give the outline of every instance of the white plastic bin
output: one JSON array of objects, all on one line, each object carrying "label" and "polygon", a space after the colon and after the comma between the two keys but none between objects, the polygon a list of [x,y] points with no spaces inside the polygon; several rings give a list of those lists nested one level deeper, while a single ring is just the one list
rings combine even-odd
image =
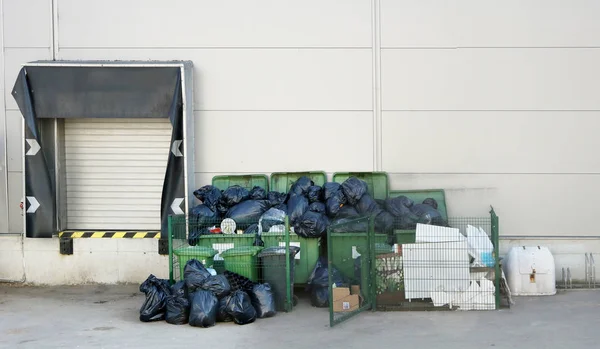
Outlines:
[{"label": "white plastic bin", "polygon": [[555,264],[553,256],[547,247],[533,246],[512,247],[506,257],[503,263],[503,267],[512,295],[525,296],[552,295],[556,294]]}]

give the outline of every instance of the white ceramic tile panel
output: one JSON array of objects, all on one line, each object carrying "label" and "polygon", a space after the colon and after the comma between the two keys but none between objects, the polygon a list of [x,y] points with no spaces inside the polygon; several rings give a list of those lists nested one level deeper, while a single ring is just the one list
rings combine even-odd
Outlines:
[{"label": "white ceramic tile panel", "polygon": [[195,109],[200,110],[372,110],[372,57],[370,49],[303,49],[299,50],[279,49],[191,49],[169,50],[61,50],[60,59],[113,59],[170,60],[175,59],[192,60],[194,64],[194,79]]},{"label": "white ceramic tile panel", "polygon": [[346,170],[373,171],[373,125],[371,112],[197,112],[195,121],[196,143],[196,172],[219,172],[232,173],[239,172],[262,173],[266,172],[319,170],[332,172]]},{"label": "white ceramic tile panel", "polygon": [[578,235],[597,236],[599,231],[595,228],[597,219],[597,209],[600,205],[600,196],[596,195],[600,190],[600,175],[560,175],[554,174],[540,175],[448,174],[407,174],[388,172],[391,190],[444,188],[449,217],[488,217],[491,204],[500,218],[500,235]]},{"label": "white ceramic tile panel", "polygon": [[395,172],[426,173],[600,173],[600,158],[593,155],[594,150],[600,148],[600,140],[597,136],[600,125],[600,112],[436,112],[388,112],[382,113],[382,159],[385,170]]},{"label": "white ceramic tile panel", "polygon": [[141,47],[163,48],[168,47],[369,47],[371,43],[371,0],[336,1],[332,0],[266,0],[254,1],[238,0],[234,1],[186,0],[169,1],[153,0],[121,0],[96,1],[58,0],[59,18],[59,47],[118,47],[122,48]]},{"label": "white ceramic tile panel", "polygon": [[52,16],[52,0],[4,0],[3,7],[4,12],[3,19],[5,47],[50,47],[52,38],[51,28]]},{"label": "white ceramic tile panel", "polygon": [[23,155],[22,131],[23,117],[19,110],[10,110],[6,112],[6,128],[7,132],[6,137],[7,149],[7,165],[8,171],[22,171],[22,153]]},{"label": "white ceramic tile panel", "polygon": [[5,48],[4,54],[5,64],[5,68],[4,93],[7,110],[16,110],[19,108],[11,94],[13,88],[17,77],[23,63],[38,60],[51,59],[51,53],[50,49],[42,48]]},{"label": "white ceramic tile panel", "polygon": [[600,22],[597,18],[600,11],[600,3],[596,0],[574,0],[566,2],[562,0],[465,0],[457,1],[435,0],[381,0],[380,14],[381,18],[381,47],[579,47],[600,46]]},{"label": "white ceramic tile panel", "polygon": [[22,172],[7,172],[8,184],[8,233],[23,233],[23,220],[22,211],[19,206],[22,198],[23,198],[23,183]]},{"label": "white ceramic tile panel", "polygon": [[449,50],[428,49],[424,50],[382,50],[382,105],[385,110],[600,110],[600,100],[597,95],[600,84],[600,49],[467,49]]}]

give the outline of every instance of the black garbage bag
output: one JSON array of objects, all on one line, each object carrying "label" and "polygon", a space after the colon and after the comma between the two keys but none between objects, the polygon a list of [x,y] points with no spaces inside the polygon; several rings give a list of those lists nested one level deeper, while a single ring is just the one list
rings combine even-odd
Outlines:
[{"label": "black garbage bag", "polygon": [[170,324],[179,325],[187,324],[188,322],[190,311],[190,304],[188,298],[175,295],[172,295],[167,298],[166,303],[166,322]]},{"label": "black garbage bag", "polygon": [[264,200],[248,200],[250,201],[245,201],[234,206],[229,209],[225,217],[233,219],[237,223],[250,223],[255,222],[259,220],[261,215],[269,208],[268,201]]},{"label": "black garbage bag", "polygon": [[211,185],[207,185],[198,189],[193,193],[196,198],[201,201],[204,205],[208,206],[211,210],[216,211],[217,204],[218,204],[221,198],[222,194],[221,190]]},{"label": "black garbage bag", "polygon": [[239,325],[249,324],[255,321],[257,316],[256,311],[253,306],[249,295],[243,291],[239,290],[232,293],[229,300],[227,307],[228,314],[232,316],[235,323]]},{"label": "black garbage bag", "polygon": [[255,223],[250,225],[244,230],[243,234],[255,234],[259,233],[259,229],[258,224]]},{"label": "black garbage bag", "polygon": [[159,279],[155,276],[151,274],[140,286],[139,290],[145,294],[146,298],[140,310],[140,321],[145,322],[160,321],[165,319],[166,311],[166,301],[171,292],[168,280]]},{"label": "black garbage bag", "polygon": [[308,211],[298,219],[294,224],[294,232],[299,236],[306,238],[318,238],[323,236],[327,229],[329,222],[326,216],[322,214],[310,211]]},{"label": "black garbage bag", "polygon": [[190,232],[188,238],[188,244],[191,246],[195,246],[199,243],[200,239],[201,236],[206,235],[210,235],[211,233],[209,228],[205,227],[195,226],[191,226],[190,228]]},{"label": "black garbage bag", "polygon": [[350,177],[341,184],[342,190],[346,198],[348,203],[352,205],[356,205],[356,204],[368,191],[368,187],[367,183],[355,177]]},{"label": "black garbage bag", "polygon": [[283,211],[276,208],[271,208],[265,212],[260,218],[260,224],[262,228],[262,232],[268,232],[272,226],[285,224],[286,212]]},{"label": "black garbage bag", "polygon": [[276,315],[276,307],[274,295],[270,285],[267,283],[262,284],[258,284],[254,285],[252,291],[248,293],[250,297],[252,304],[256,311],[257,318],[265,318],[272,317]]},{"label": "black garbage bag", "polygon": [[190,259],[186,264],[184,268],[184,278],[186,285],[189,294],[194,293],[203,283],[205,279],[212,275],[210,273],[201,262],[195,259]]},{"label": "black garbage bag", "polygon": [[298,180],[292,185],[290,189],[290,193],[304,196],[307,194],[309,187],[313,186],[314,182],[309,178],[305,176],[298,178]]},{"label": "black garbage bag", "polygon": [[233,321],[233,317],[227,312],[227,306],[231,297],[231,295],[229,295],[224,297],[219,300],[217,315],[217,322],[229,322]]},{"label": "black garbage bag", "polygon": [[441,213],[431,206],[427,204],[416,204],[411,208],[411,212],[418,216],[419,217],[423,217],[424,215],[428,215],[432,219],[436,217],[441,217]]},{"label": "black garbage bag", "polygon": [[432,207],[437,210],[438,208],[438,204],[436,200],[432,198],[427,198],[421,203],[427,205],[428,205]]},{"label": "black garbage bag", "polygon": [[249,199],[250,198],[250,194],[248,190],[238,185],[234,185],[223,191],[220,202],[226,207],[230,208],[240,203]]},{"label": "black garbage bag", "polygon": [[316,287],[311,289],[311,294],[310,292],[311,298],[311,305],[315,307],[321,308],[325,308],[329,306],[329,288],[327,287]]},{"label": "black garbage bag", "polygon": [[190,222],[194,227],[205,227],[208,225],[214,225],[219,217],[218,212],[212,210],[211,208],[204,204],[193,207],[190,213],[191,217]]},{"label": "black garbage bag", "polygon": [[211,291],[199,290],[193,294],[189,318],[189,325],[196,327],[201,327],[205,328],[215,326],[218,308],[219,302],[217,298]]},{"label": "black garbage bag", "polygon": [[324,203],[318,202],[314,202],[310,204],[308,209],[309,211],[318,213],[325,214],[326,212],[326,207]]},{"label": "black garbage bag", "polygon": [[319,186],[313,186],[315,185],[308,187],[307,193],[306,195],[310,203],[318,202],[322,201],[322,188]]},{"label": "black garbage bag", "polygon": [[385,211],[380,212],[375,218],[375,232],[384,233],[388,234],[392,232],[394,224],[394,216],[393,216],[389,213]]},{"label": "black garbage bag", "polygon": [[265,189],[259,186],[254,186],[251,190],[249,194],[251,200],[266,200],[267,198],[267,193]]},{"label": "black garbage bag", "polygon": [[369,223],[366,219],[348,218],[335,218],[331,223],[328,228],[332,233],[358,233],[356,232],[364,233],[368,232],[369,228]]},{"label": "black garbage bag", "polygon": [[336,195],[343,194],[341,186],[339,183],[332,182],[328,182],[323,185],[323,200],[327,200],[331,197]]},{"label": "black garbage bag", "polygon": [[171,294],[175,296],[188,298],[186,297],[188,297],[187,287],[184,280],[182,280],[177,282],[171,286]]},{"label": "black garbage bag", "polygon": [[286,213],[287,216],[288,212],[288,208],[287,204],[281,204],[273,207],[275,208],[282,211]]},{"label": "black garbage bag", "polygon": [[299,195],[292,195],[289,199],[287,204],[288,210],[288,214],[291,224],[293,224],[303,215],[308,211],[308,200],[306,197]]},{"label": "black garbage bag", "polygon": [[227,279],[224,275],[211,275],[205,279],[202,283],[199,288],[203,290],[210,291],[219,299],[228,295],[231,293],[231,288],[229,283]]},{"label": "black garbage bag", "polygon": [[355,206],[355,207],[359,214],[364,215],[372,216],[376,216],[380,214],[383,210],[379,206],[375,200],[368,194],[364,194]]},{"label": "black garbage bag", "polygon": [[273,206],[277,206],[285,203],[287,199],[288,194],[274,191],[270,191],[267,195],[267,201],[268,199],[270,205]]},{"label": "black garbage bag", "polygon": [[360,215],[358,211],[352,206],[348,205],[343,205],[339,210],[336,216],[335,217],[336,219],[345,218],[358,218]]},{"label": "black garbage bag", "polygon": [[400,217],[408,215],[411,212],[409,208],[413,206],[414,202],[405,196],[401,196],[393,198],[388,198],[385,203],[385,209],[395,217]]},{"label": "black garbage bag", "polygon": [[[329,305],[329,274],[327,258],[321,255],[318,260],[316,265],[311,274],[308,280],[307,286],[311,293],[311,304],[316,307],[325,307]],[[339,287],[345,283],[341,273],[334,267],[332,270],[332,283]]]},{"label": "black garbage bag", "polygon": [[340,210],[344,205],[343,199],[343,193],[342,196],[338,196],[338,195],[330,197],[326,202],[325,204],[326,208],[326,213],[330,218],[336,217]]}]

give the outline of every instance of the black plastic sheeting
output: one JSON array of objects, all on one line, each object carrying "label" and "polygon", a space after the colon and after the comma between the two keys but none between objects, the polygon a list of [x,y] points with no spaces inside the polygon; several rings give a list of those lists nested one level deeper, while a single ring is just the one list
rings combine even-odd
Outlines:
[{"label": "black plastic sheeting", "polygon": [[[58,229],[56,210],[55,185],[53,156],[55,150],[49,138],[54,136],[52,132],[41,132],[45,119],[63,118],[169,118],[173,128],[171,142],[183,139],[183,108],[180,66],[136,67],[115,67],[104,61],[109,66],[28,66],[21,69],[14,86],[12,94],[24,118],[25,126],[25,148],[30,147],[29,143],[34,140],[43,147],[35,154],[25,156],[25,173],[26,209],[36,202],[40,204],[35,212],[26,213],[26,238],[50,238]],[[167,236],[167,220],[169,215],[173,213],[170,208],[175,198],[185,198],[183,147],[178,148],[183,156],[177,156],[170,151],[161,200],[161,228],[163,235]]]}]

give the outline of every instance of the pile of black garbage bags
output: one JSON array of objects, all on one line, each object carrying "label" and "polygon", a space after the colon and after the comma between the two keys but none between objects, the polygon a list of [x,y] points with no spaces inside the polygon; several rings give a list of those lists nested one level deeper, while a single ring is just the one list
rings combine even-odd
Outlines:
[{"label": "pile of black garbage bags", "polygon": [[276,312],[275,299],[269,283],[262,284],[253,282],[240,275],[230,272],[223,275],[214,275],[197,260],[193,259],[188,261],[184,269],[184,280],[178,282],[171,286],[167,280],[159,279],[152,274],[140,285],[140,291],[145,293],[146,298],[140,310],[140,321],[145,322],[160,321],[164,320],[168,323],[177,325],[188,324],[195,327],[212,327],[218,322],[233,322],[240,325],[252,323],[258,318],[266,318],[275,316]]},{"label": "pile of black garbage bags", "polygon": [[368,228],[366,220],[355,224],[343,224],[361,217],[373,217],[375,222],[375,231],[379,233],[390,233],[395,229],[414,229],[417,223],[448,226],[437,209],[437,202],[433,199],[427,199],[422,203],[416,204],[405,196],[401,196],[384,200],[375,200],[368,192],[368,186],[366,182],[355,177],[350,177],[342,183],[329,182],[320,187],[307,177],[300,177],[291,187],[289,193],[268,192],[263,188],[257,186],[249,190],[239,186],[232,186],[222,191],[208,184],[193,193],[203,203],[191,209],[191,218],[197,221],[195,235],[210,234],[209,228],[217,219],[230,218],[234,220],[238,228],[243,228],[245,233],[258,233],[270,231],[271,227],[283,224],[283,219],[287,215],[295,233],[306,238],[321,238],[330,226],[340,226],[340,232],[366,232]]}]

